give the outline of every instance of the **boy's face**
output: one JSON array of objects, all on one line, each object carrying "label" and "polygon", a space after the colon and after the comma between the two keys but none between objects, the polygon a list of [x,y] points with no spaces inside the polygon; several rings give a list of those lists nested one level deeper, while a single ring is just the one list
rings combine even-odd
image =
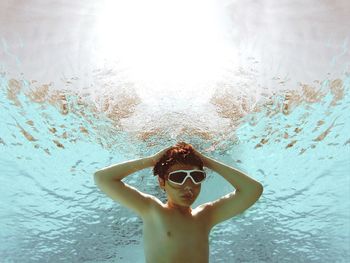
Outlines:
[{"label": "boy's face", "polygon": [[[165,176],[165,182],[162,178],[158,177],[160,187],[166,191],[168,199],[168,203],[175,205],[175,206],[188,207],[195,201],[199,194],[201,189],[201,184],[194,184],[190,178],[187,178],[183,185],[178,185],[171,182],[167,180],[169,173],[178,170],[188,170],[199,169],[199,167],[191,165],[185,164],[175,164],[170,167]],[[184,197],[187,195],[189,197]]]}]

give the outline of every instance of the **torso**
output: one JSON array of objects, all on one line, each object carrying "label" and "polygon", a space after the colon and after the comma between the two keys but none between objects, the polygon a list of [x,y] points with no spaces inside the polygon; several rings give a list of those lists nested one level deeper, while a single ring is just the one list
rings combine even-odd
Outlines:
[{"label": "torso", "polygon": [[148,215],[143,218],[143,228],[144,250],[147,263],[181,263],[185,262],[198,263],[208,263],[209,251],[209,234],[210,230],[205,215],[200,210],[196,209],[192,210],[192,213],[184,215],[177,211],[169,208],[159,201],[154,206]]}]

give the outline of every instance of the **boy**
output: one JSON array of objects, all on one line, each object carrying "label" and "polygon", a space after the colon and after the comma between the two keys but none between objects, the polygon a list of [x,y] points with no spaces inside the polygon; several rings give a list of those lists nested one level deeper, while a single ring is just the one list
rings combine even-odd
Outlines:
[{"label": "boy", "polygon": [[[94,175],[96,185],[111,198],[126,207],[132,210],[142,218],[143,224],[144,251],[147,263],[208,263],[209,253],[209,232],[217,224],[241,213],[254,204],[260,197],[263,191],[263,186],[259,183],[236,169],[214,160],[196,151],[192,145],[184,142],[179,142],[175,146],[167,148],[150,157],[130,161],[114,165],[97,171]],[[192,210],[191,205],[199,195],[201,188],[201,182],[207,178],[202,166],[210,168],[225,178],[236,190],[213,202],[204,203]],[[158,176],[159,185],[167,193],[167,203],[163,203],[156,197],[140,192],[135,188],[122,182],[123,178],[136,171],[153,166],[153,174]]]}]

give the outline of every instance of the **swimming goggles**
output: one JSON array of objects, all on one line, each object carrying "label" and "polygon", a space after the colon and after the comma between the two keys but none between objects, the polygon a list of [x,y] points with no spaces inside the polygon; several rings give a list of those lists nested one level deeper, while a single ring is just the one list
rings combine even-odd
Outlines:
[{"label": "swimming goggles", "polygon": [[172,172],[168,174],[168,180],[173,183],[179,185],[183,185],[187,178],[191,178],[192,182],[197,185],[203,182],[206,177],[206,173],[202,170],[177,170]]}]

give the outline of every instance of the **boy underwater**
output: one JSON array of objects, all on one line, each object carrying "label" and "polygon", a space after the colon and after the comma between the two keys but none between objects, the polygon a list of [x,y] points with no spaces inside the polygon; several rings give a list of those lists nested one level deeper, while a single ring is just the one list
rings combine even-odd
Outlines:
[{"label": "boy underwater", "polygon": [[[208,263],[209,257],[209,233],[214,226],[243,212],[254,204],[262,196],[263,188],[261,184],[240,171],[206,156],[200,153],[190,144],[179,142],[174,146],[169,147],[149,157],[125,162],[107,167],[95,172],[94,179],[97,186],[108,196],[122,205],[130,209],[141,217],[143,221],[144,252],[147,263]],[[212,202],[207,202],[193,209],[191,207],[201,191],[201,183],[205,180],[206,176],[203,166],[207,167],[225,178],[236,190]],[[167,200],[165,204],[156,197],[142,192],[133,187],[122,182],[123,178],[135,172],[153,166],[153,174],[158,177],[159,186],[166,192]]]}]

